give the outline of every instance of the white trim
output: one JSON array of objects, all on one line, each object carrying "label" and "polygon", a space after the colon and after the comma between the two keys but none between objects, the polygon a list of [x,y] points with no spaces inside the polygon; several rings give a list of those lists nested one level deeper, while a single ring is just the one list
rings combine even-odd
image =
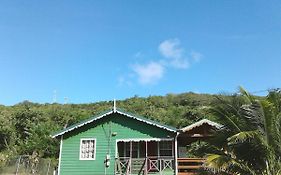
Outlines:
[{"label": "white trim", "polygon": [[[115,158],[117,158],[118,157],[117,152],[118,154],[118,142],[138,142],[142,141],[147,142],[154,141],[158,142],[163,141],[172,141],[175,139],[173,138],[142,138],[144,139],[138,138],[132,138],[130,139],[116,139],[115,142]],[[120,157],[120,154],[119,156]]]},{"label": "white trim", "polygon": [[173,141],[173,138],[130,138],[128,139],[116,139],[117,142],[128,142],[132,141],[135,142],[146,141],[150,142],[148,141]]},{"label": "white trim", "polygon": [[113,111],[109,111],[111,112],[108,112],[98,117],[94,118],[93,119],[86,122],[80,124],[74,127],[70,128],[69,129],[62,132],[58,133],[57,134],[52,136],[52,138],[54,138],[60,135],[62,135],[68,132],[80,127],[92,122],[102,118],[105,116],[109,115],[113,113]]},{"label": "white trim", "polygon": [[[175,146],[176,145],[172,144],[172,156],[174,157],[175,156],[174,151],[175,153]],[[174,141],[173,142],[174,144]]]},{"label": "white trim", "polygon": [[60,145],[59,159],[58,168],[58,175],[60,175],[61,161],[62,152],[63,140],[63,136],[61,136]]},{"label": "white trim", "polygon": [[145,141],[145,149],[146,149],[145,153],[145,157],[149,156],[147,154],[148,150],[147,152],[148,148],[147,145],[147,141]]},{"label": "white trim", "polygon": [[100,116],[94,118],[90,120],[80,124],[74,127],[68,129],[62,132],[56,134],[52,136],[52,138],[56,138],[56,137],[64,134],[75,129],[85,125],[92,122],[100,119],[106,116],[111,114],[116,113],[127,116],[127,117],[143,122],[151,125],[160,128],[176,133],[177,131],[175,129],[171,129],[165,126],[145,120],[146,119],[141,119],[135,116],[128,114],[124,112],[122,112],[117,109],[116,110],[116,111],[113,110],[106,113]]},{"label": "white trim", "polygon": [[115,98],[113,104],[114,102],[113,106],[113,110],[115,114],[116,110],[116,100]]},{"label": "white trim", "polygon": [[[96,138],[81,138],[80,140],[79,155],[79,160],[95,160],[96,158],[96,144],[97,146],[96,142]],[[83,139],[84,140],[94,140],[94,147],[93,145],[94,149],[94,153],[93,154],[94,158],[81,158],[81,148]]]},{"label": "white trim", "polygon": [[218,129],[222,128],[223,126],[215,122],[211,121],[207,119],[203,119],[199,121],[183,128],[179,130],[183,131],[181,132],[186,132],[191,130],[195,128],[196,127],[202,126],[204,123],[205,125],[205,123]]},{"label": "white trim", "polygon": [[141,119],[131,115],[124,112],[118,111],[118,110],[115,112],[126,116],[137,120],[151,125],[156,126],[160,128],[165,129],[169,131],[176,132],[175,130],[169,128],[156,123],[151,122],[144,119]]},{"label": "white trim", "polygon": [[[132,140],[130,143],[130,158],[132,158]],[[126,151],[127,151],[127,150],[126,149]]]},{"label": "white trim", "polygon": [[174,139],[174,143],[175,147],[174,151],[175,153],[174,157],[175,161],[174,159],[175,167],[175,175],[178,175],[178,144],[177,140],[179,135],[178,131]]}]

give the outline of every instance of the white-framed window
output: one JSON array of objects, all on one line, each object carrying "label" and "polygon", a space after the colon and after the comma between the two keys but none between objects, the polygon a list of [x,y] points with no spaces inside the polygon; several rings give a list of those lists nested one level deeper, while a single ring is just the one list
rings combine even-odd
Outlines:
[{"label": "white-framed window", "polygon": [[80,160],[95,160],[96,150],[96,139],[94,138],[83,138],[81,139],[80,140]]}]

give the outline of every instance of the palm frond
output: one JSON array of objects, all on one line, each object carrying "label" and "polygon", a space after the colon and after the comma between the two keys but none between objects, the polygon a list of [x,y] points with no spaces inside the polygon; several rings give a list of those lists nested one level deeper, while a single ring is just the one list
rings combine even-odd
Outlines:
[{"label": "palm frond", "polygon": [[240,85],[239,90],[240,94],[245,97],[245,99],[249,102],[247,103],[252,103],[256,101],[255,97],[253,96],[241,86]]},{"label": "palm frond", "polygon": [[252,141],[250,140],[255,139],[260,136],[260,133],[257,131],[242,131],[244,132],[240,132],[232,136],[227,139],[228,140],[228,144],[230,145],[239,143],[243,143],[248,141]]},{"label": "palm frond", "polygon": [[209,170],[215,173],[226,172],[224,173],[235,174],[239,174],[239,172],[243,172],[250,175],[256,175],[256,174],[248,165],[243,162],[240,162],[231,157],[229,153],[229,155],[225,154],[225,155],[214,154],[211,154],[207,155],[205,163],[205,169]]},{"label": "palm frond", "polygon": [[235,132],[240,132],[241,130],[237,123],[232,119],[233,117],[234,116],[230,114],[226,111],[222,111],[224,110],[218,107],[216,108],[212,108],[210,109],[213,114],[215,114],[215,115],[220,117],[221,118],[219,119],[224,121],[224,127],[228,127],[226,128],[233,130]]}]

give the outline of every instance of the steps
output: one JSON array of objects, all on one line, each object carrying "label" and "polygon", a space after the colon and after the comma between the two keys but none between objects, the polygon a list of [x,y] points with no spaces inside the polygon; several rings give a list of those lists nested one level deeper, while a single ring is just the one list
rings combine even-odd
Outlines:
[{"label": "steps", "polygon": [[195,175],[198,170],[203,167],[203,162],[204,164],[205,159],[201,158],[178,158],[178,175]]},{"label": "steps", "polygon": [[196,175],[196,173],[194,172],[178,172],[178,175]]},{"label": "steps", "polygon": [[194,172],[179,172],[178,175],[196,175],[196,173]]}]

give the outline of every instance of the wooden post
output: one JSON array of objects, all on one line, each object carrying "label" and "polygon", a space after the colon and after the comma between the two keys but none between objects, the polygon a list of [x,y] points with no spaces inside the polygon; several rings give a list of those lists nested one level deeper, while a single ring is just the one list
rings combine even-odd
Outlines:
[{"label": "wooden post", "polygon": [[[61,163],[62,150],[63,142],[63,135],[61,136],[60,147],[59,157],[58,170],[58,175],[60,175]],[[80,152],[80,148],[79,151]],[[79,154],[80,157],[80,153]]]},{"label": "wooden post", "polygon": [[17,161],[17,164],[16,175],[18,175],[19,168],[21,159],[21,157],[20,155]]},{"label": "wooden post", "polygon": [[130,141],[130,156],[129,163],[130,167],[129,165],[130,169],[129,171],[131,175],[132,164],[132,160],[131,162],[132,158],[132,141]]},{"label": "wooden post", "polygon": [[174,140],[174,148],[175,152],[174,155],[175,169],[175,175],[178,175],[178,145],[177,141],[179,133],[178,131],[177,133]]},{"label": "wooden post", "polygon": [[155,142],[157,143],[157,158],[161,157],[160,156],[160,152],[159,141]]},{"label": "wooden post", "polygon": [[148,152],[147,147],[148,149],[147,145],[147,141],[145,141],[145,172],[144,170],[145,175],[147,175],[147,169],[148,169],[147,164],[148,158],[147,160],[148,157],[147,150]]},{"label": "wooden post", "polygon": [[157,161],[156,165],[160,166],[158,167],[157,168],[159,169],[160,175],[162,175],[161,168],[161,159],[160,155],[161,157],[160,152],[160,141],[157,141],[157,151],[158,149],[157,153],[158,151],[157,155],[158,154],[157,158],[156,162]]}]

